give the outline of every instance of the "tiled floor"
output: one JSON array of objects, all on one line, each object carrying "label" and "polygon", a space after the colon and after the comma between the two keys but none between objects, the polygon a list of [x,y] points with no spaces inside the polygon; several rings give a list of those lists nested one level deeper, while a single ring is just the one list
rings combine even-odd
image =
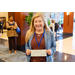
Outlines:
[{"label": "tiled floor", "polygon": [[4,62],[2,61],[9,62],[27,62],[27,59],[25,53],[20,51],[16,51],[18,52],[16,53],[15,54],[13,49],[11,54],[8,53],[9,51],[8,47],[7,47],[0,45],[0,62]]}]

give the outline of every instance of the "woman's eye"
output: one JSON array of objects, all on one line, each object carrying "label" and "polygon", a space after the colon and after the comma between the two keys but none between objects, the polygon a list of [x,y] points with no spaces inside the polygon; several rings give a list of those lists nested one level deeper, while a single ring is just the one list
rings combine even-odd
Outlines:
[{"label": "woman's eye", "polygon": [[37,21],[34,22],[37,23]]},{"label": "woman's eye", "polygon": [[41,20],[38,22],[43,22]]}]

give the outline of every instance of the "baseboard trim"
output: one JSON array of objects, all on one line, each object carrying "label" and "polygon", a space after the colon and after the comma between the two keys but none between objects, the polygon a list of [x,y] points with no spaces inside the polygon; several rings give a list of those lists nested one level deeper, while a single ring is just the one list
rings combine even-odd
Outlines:
[{"label": "baseboard trim", "polygon": [[63,37],[64,35],[68,35],[73,36],[73,33],[63,33]]}]

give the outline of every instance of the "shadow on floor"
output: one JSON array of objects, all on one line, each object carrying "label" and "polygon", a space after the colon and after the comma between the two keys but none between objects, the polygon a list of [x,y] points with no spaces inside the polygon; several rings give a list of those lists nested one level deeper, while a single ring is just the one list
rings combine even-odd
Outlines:
[{"label": "shadow on floor", "polygon": [[6,62],[4,61],[0,59],[0,62]]}]

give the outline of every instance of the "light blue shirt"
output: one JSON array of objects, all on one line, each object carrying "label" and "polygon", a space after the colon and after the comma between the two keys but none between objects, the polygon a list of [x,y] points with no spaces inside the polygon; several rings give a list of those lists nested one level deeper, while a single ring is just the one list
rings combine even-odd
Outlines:
[{"label": "light blue shirt", "polygon": [[[55,52],[56,48],[56,44],[54,36],[54,34],[51,30],[49,33],[49,35],[46,31],[45,29],[44,39],[45,37],[45,48],[46,50],[51,49],[51,55],[49,55],[47,54],[46,58],[46,62],[53,62],[53,57],[52,56]],[[32,50],[31,43],[32,39],[34,35],[34,33],[30,38],[28,42],[27,42],[25,46],[25,50],[29,49]],[[27,61],[30,62],[31,57],[31,53],[30,55],[27,55]]]}]

